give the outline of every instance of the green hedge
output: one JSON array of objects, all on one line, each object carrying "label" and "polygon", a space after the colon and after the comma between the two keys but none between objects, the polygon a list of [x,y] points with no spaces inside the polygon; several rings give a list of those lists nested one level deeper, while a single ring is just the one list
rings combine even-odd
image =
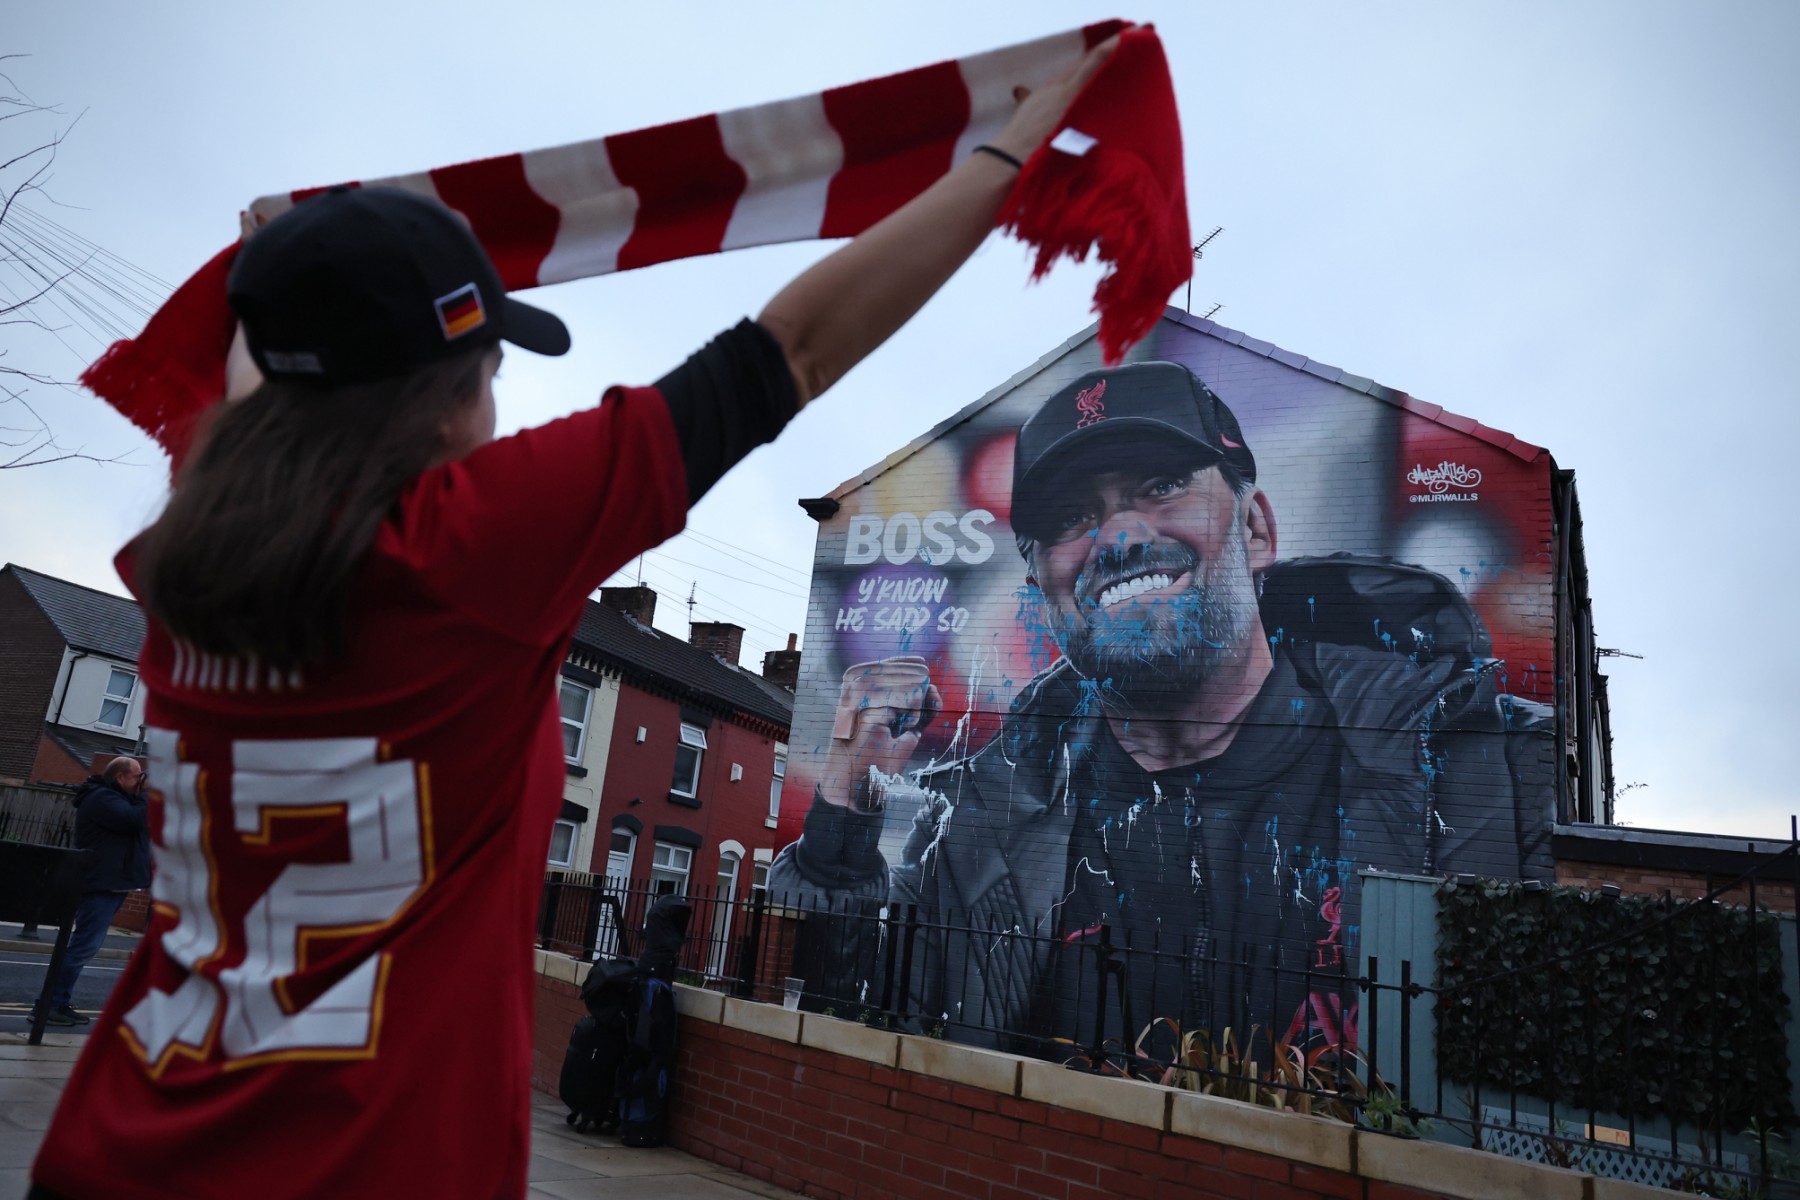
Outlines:
[{"label": "green hedge", "polygon": [[1556,886],[1528,892],[1519,884],[1484,881],[1446,884],[1439,895],[1438,1056],[1443,1077],[1487,1090],[1509,1088],[1577,1109],[1711,1124],[1718,1117],[1733,1131],[1756,1121],[1769,1130],[1788,1127],[1796,1118],[1788,1078],[1788,999],[1782,987],[1780,921],[1767,913],[1710,903],[1668,906],[1647,896],[1609,896]]}]

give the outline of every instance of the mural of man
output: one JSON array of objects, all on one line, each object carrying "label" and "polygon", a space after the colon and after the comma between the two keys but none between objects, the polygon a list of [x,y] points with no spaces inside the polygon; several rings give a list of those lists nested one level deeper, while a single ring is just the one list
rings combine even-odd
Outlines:
[{"label": "mural of man", "polygon": [[[857,665],[845,673],[825,765],[802,836],[775,860],[770,887],[810,903],[864,911],[910,902],[931,931],[906,985],[913,1010],[946,1020],[963,1040],[1091,1041],[1103,986],[1107,1030],[1126,1048],[1158,1017],[1187,1029],[1253,1025],[1330,1045],[1354,1038],[1351,1015],[1321,980],[1355,972],[1356,870],[1546,874],[1552,787],[1542,707],[1503,694],[1485,628],[1457,590],[1434,571],[1348,554],[1280,561],[1277,516],[1235,415],[1184,365],[1148,361],[1083,376],[1056,392],[1018,430],[1011,511],[1029,588],[1063,657],[1020,691],[997,738],[975,752],[915,767],[919,730],[944,706],[925,659],[907,656]],[[845,999],[866,996],[878,964],[875,922],[846,920],[815,948],[816,989]],[[912,835],[893,864],[878,847],[885,810],[914,804]],[[1123,971],[1099,972],[1094,951],[1099,940],[1127,953]]]}]

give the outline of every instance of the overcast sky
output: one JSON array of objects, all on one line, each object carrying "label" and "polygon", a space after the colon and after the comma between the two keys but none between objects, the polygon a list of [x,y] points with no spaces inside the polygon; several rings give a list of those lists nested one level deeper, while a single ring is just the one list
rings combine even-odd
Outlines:
[{"label": "overcast sky", "polygon": [[[0,162],[74,122],[35,212],[172,285],[235,235],[236,212],[260,194],[546,146],[813,91],[1118,16],[1157,23],[1171,58],[1184,123],[1191,222],[1198,234],[1222,225],[1193,282],[1195,310],[1222,303],[1217,321],[1546,445],[1578,477],[1599,642],[1643,657],[1609,659],[1620,819],[1641,826],[1786,837],[1792,811],[1800,648],[1786,631],[1795,585],[1793,349],[1800,320],[1800,6],[1790,2],[1309,4],[1157,2],[1126,12],[1062,3],[610,3],[141,3],[64,0],[9,8],[1,51],[17,88],[65,115],[0,122]],[[702,501],[685,536],[647,559],[644,578],[664,595],[658,624],[684,634],[688,587],[698,583],[699,617],[748,623],[747,664],[801,626],[814,529],[794,500],[824,493],[996,385],[1086,325],[1095,269],[1064,266],[1032,288],[1021,248],[995,237],[923,315]],[[499,386],[502,428],[518,428],[588,403],[610,382],[647,382],[764,300],[822,250],[807,244],[739,252],[538,291],[533,299],[566,317],[577,349],[555,364],[510,354]],[[159,452],[99,402],[79,391],[35,386],[29,396],[63,441],[128,464],[73,462],[0,473],[0,559],[116,591],[111,555],[157,507],[167,475]],[[71,379],[103,346],[75,310],[54,338],[0,326],[4,363]],[[0,296],[18,297],[25,281],[0,262]]]}]

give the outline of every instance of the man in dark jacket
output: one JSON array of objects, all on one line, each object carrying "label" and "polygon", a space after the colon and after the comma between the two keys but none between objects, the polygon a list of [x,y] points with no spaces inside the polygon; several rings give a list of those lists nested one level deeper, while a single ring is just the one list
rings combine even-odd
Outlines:
[{"label": "man in dark jacket", "polygon": [[[843,1002],[882,994],[875,913],[914,903],[928,929],[901,984],[913,1011],[946,1021],[960,1040],[1093,1043],[1100,987],[1107,989],[1104,1036],[1127,1049],[1159,1017],[1188,1029],[1260,1028],[1299,1043],[1353,1042],[1354,1000],[1334,986],[1340,970],[1357,975],[1358,869],[1547,876],[1552,777],[1546,710],[1502,694],[1486,628],[1442,575],[1387,560],[1346,555],[1279,561],[1274,513],[1234,414],[1182,365],[1143,362],[1085,377],[1052,396],[1019,431],[1011,519],[1064,658],[1022,688],[998,737],[978,751],[904,776],[921,724],[942,706],[923,658],[893,658],[847,671],[825,770],[802,836],[775,861],[769,887],[797,902],[861,912],[817,941],[813,989]],[[913,833],[891,867],[878,847],[885,808],[913,805]],[[1126,970],[1101,974],[1100,962],[1129,943]]]},{"label": "man in dark jacket", "polygon": [[141,763],[127,756],[112,760],[101,775],[90,776],[76,793],[76,846],[92,853],[93,861],[60,972],[51,991],[46,1024],[64,1026],[86,1024],[90,1019],[73,1008],[73,990],[82,971],[100,949],[111,923],[129,892],[149,886],[151,858],[148,829],[148,805],[142,793],[145,776]]}]

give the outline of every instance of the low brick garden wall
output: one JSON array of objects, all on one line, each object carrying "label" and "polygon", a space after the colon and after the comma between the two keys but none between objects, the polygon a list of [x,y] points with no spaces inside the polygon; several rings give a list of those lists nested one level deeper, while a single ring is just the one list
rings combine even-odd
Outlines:
[{"label": "low brick garden wall", "polygon": [[[1203,1200],[1646,1200],[1674,1193],[1437,1143],[1386,1136],[1328,1119],[1298,1115],[1141,1082],[1087,1075],[1051,1063],[866,1028],[858,1024],[680,986],[681,1048],[671,1124],[672,1142],[689,1153],[818,1200],[1107,1200]],[[581,1012],[575,986],[586,965],[540,952],[535,1086],[553,1094],[569,1030]]]}]

